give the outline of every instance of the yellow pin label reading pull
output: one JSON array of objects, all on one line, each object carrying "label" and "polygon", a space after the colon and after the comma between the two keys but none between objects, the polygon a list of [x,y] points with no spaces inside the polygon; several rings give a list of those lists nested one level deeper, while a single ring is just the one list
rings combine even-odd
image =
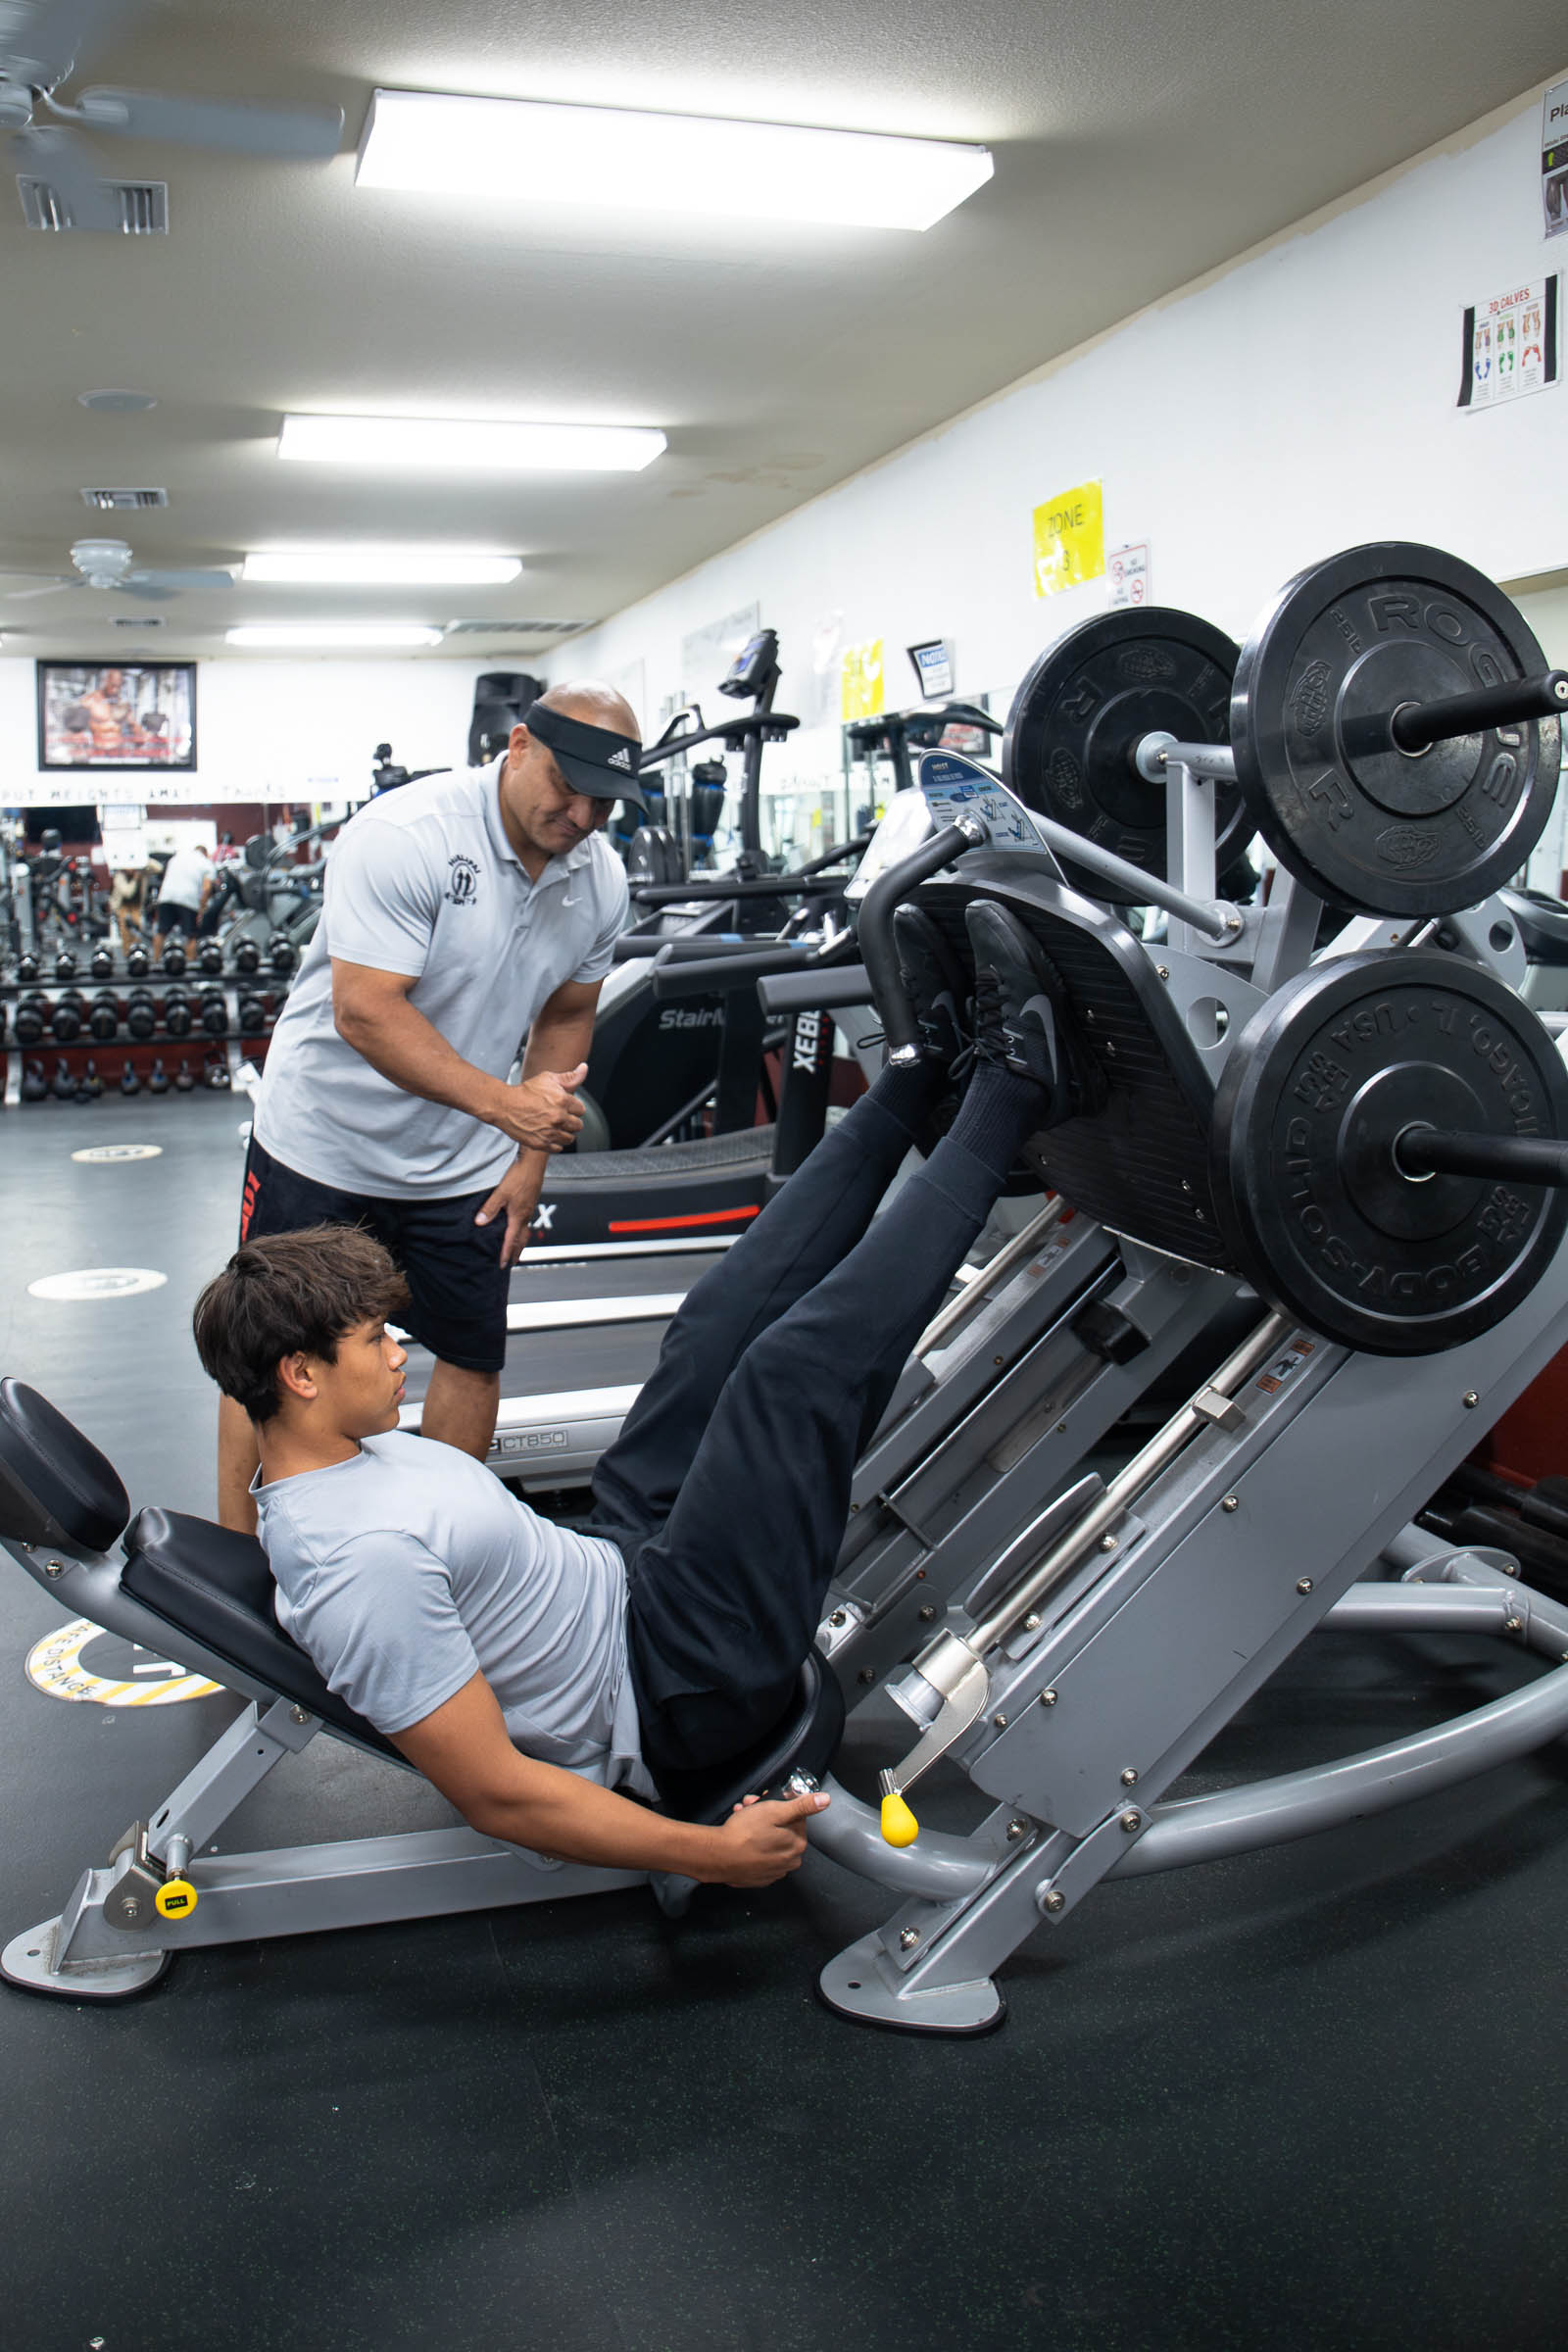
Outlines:
[{"label": "yellow pin label reading pull", "polygon": [[901,1793],[893,1790],[882,1798],[880,1824],[884,1840],[895,1847],[908,1846],[917,1838],[919,1825]]},{"label": "yellow pin label reading pull", "polygon": [[199,1900],[197,1889],[189,1880],[182,1877],[173,1877],[157,1889],[154,1899],[156,1911],[165,1919],[178,1919],[194,1911]]}]

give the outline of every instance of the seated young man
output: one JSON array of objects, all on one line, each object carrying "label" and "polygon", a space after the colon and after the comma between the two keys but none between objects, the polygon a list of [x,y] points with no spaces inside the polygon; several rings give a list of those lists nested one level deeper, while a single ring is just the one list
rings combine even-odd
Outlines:
[{"label": "seated young man", "polygon": [[[854,1462],[881,1417],[911,1347],[947,1293],[1029,1135],[1083,1108],[1099,1075],[1072,1039],[1059,978],[1010,915],[989,901],[967,909],[978,971],[972,1044],[960,1027],[961,981],[938,927],[916,908],[898,910],[899,958],[922,1029],[922,1060],[887,1068],[733,1249],[693,1288],[668,1330],[658,1366],[596,1472],[591,1532],[574,1534],[537,1516],[471,1456],[398,1430],[405,1353],[385,1328],[401,1287],[387,1252],[359,1229],[328,1226],[244,1245],[197,1302],[194,1334],[205,1369],[257,1424],[259,1531],[277,1584],[277,1617],[338,1694],[387,1737],[482,1834],[581,1862],[760,1886],[800,1866],[808,1818],[827,1797],[745,1803],[720,1827],[696,1826],[648,1809],[664,1777],[740,1756],[782,1720],[814,1637],[845,1526]],[[873,1223],[883,1194],[955,1075],[970,1072],[951,1130]]]}]

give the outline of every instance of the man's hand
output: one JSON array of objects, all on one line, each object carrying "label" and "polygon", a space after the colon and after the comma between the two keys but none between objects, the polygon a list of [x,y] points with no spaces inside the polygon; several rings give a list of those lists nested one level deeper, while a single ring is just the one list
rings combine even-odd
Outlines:
[{"label": "man's hand", "polygon": [[800,1868],[807,1842],[804,1823],[830,1803],[827,1793],[817,1792],[783,1800],[761,1800],[752,1795],[736,1806],[718,1834],[725,1851],[710,1875],[715,1882],[738,1886],[762,1886]]},{"label": "man's hand", "polygon": [[524,1150],[557,1152],[572,1145],[584,1120],[575,1093],[587,1075],[587,1065],[584,1061],[568,1072],[545,1072],[498,1091],[498,1101],[489,1114],[489,1122]]},{"label": "man's hand", "polygon": [[541,1171],[536,1161],[518,1157],[485,1201],[475,1218],[476,1225],[486,1226],[499,1214],[505,1213],[506,1229],[499,1263],[506,1269],[516,1264],[525,1247],[538,1203],[541,1187]]}]

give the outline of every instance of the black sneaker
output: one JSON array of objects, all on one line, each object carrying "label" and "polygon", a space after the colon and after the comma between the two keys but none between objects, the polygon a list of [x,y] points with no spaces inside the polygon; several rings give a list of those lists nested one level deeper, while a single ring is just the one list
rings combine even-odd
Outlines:
[{"label": "black sneaker", "polygon": [[922,1051],[928,1059],[950,1070],[969,1044],[963,1017],[966,995],[961,968],[934,918],[913,906],[899,906],[894,912],[894,934],[900,974],[918,1022]]},{"label": "black sneaker", "polygon": [[1051,959],[1013,916],[994,901],[972,901],[964,910],[976,970],[974,1013],[976,1058],[996,1061],[1040,1085],[1050,1100],[1041,1125],[1050,1126],[1101,1107],[1106,1091],[1102,1073],[1077,1037],[1066,988]]}]

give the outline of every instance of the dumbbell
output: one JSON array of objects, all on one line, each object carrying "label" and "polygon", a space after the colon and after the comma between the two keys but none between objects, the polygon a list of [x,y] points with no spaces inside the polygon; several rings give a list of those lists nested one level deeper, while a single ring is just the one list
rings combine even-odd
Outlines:
[{"label": "dumbbell", "polygon": [[79,992],[68,990],[56,1000],[51,1011],[49,1025],[52,1036],[60,1043],[71,1043],[80,1035],[87,1006]]},{"label": "dumbbell", "polygon": [[250,975],[260,968],[261,956],[260,949],[254,938],[246,937],[238,942],[233,951],[232,960],[234,969],[241,974]]},{"label": "dumbbell", "polygon": [[38,1043],[44,1036],[48,1010],[47,1001],[41,993],[35,990],[22,997],[18,1004],[14,1019],[15,1033],[20,1044],[30,1045]]},{"label": "dumbbell", "polygon": [[113,954],[107,945],[101,945],[92,952],[89,968],[92,977],[101,982],[109,980],[114,976],[115,962]]},{"label": "dumbbell", "polygon": [[131,991],[125,1010],[125,1025],[131,1037],[140,1040],[151,1038],[157,1026],[157,1017],[154,1000],[150,992],[142,987]]},{"label": "dumbbell", "polygon": [[120,1013],[117,999],[109,992],[101,990],[93,1000],[89,1008],[87,1025],[93,1038],[101,1042],[108,1042],[114,1039],[119,1029]]},{"label": "dumbbell", "polygon": [[162,957],[162,969],[172,977],[180,977],[185,973],[187,960],[183,948],[175,941],[167,945]]},{"label": "dumbbell", "polygon": [[76,968],[76,957],[71,950],[62,950],[56,956],[54,965],[55,979],[60,982],[70,981],[74,975]]},{"label": "dumbbell", "polygon": [[128,977],[135,981],[145,980],[151,972],[151,958],[149,953],[145,947],[138,945],[130,950],[126,959]]},{"label": "dumbbell", "polygon": [[24,1071],[21,1087],[22,1100],[28,1102],[36,1102],[46,1099],[49,1091],[47,1078],[41,1063],[36,1060],[27,1060]]},{"label": "dumbbell", "polygon": [[164,1003],[164,1027],[171,1037],[183,1037],[189,1034],[193,1023],[193,1012],[190,999],[178,988],[166,991]]},{"label": "dumbbell", "polygon": [[205,1073],[206,1084],[212,1091],[228,1091],[230,1087],[230,1077],[226,1064],[221,1058],[214,1056],[208,1063]]},{"label": "dumbbell", "polygon": [[242,992],[238,1002],[238,1020],[241,1033],[247,1036],[254,1036],[263,1033],[267,1026],[267,1010],[265,1002],[253,992]]},{"label": "dumbbell", "polygon": [[38,956],[30,952],[25,952],[18,958],[17,969],[17,979],[20,984],[29,984],[36,981],[39,975],[40,967]]},{"label": "dumbbell", "polygon": [[210,977],[217,977],[222,971],[223,954],[221,947],[215,939],[203,940],[197,952],[197,963],[202,973]]},{"label": "dumbbell", "polygon": [[210,989],[202,993],[199,1008],[201,1023],[206,1033],[216,1036],[224,1034],[228,1026],[227,1005],[222,992],[218,989]]},{"label": "dumbbell", "polygon": [[270,951],[270,961],[273,972],[279,976],[287,975],[294,969],[298,960],[297,951],[289,939],[279,938],[272,943]]}]

